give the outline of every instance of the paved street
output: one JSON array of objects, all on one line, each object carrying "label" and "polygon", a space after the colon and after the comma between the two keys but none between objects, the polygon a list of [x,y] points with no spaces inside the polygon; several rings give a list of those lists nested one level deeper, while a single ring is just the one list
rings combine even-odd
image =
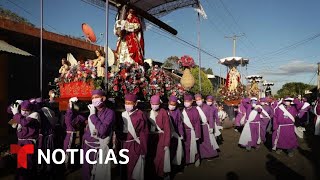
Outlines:
[{"label": "paved street", "polygon": [[[307,140],[299,140],[300,148],[295,151],[295,156],[291,158],[287,156],[284,152],[279,155],[274,152],[270,152],[263,144],[259,149],[248,152],[244,149],[240,148],[237,144],[240,134],[231,129],[225,129],[223,132],[224,143],[220,146],[221,152],[219,157],[210,161],[206,160],[202,162],[201,166],[197,168],[192,165],[185,168],[184,173],[177,174],[174,178],[176,180],[205,180],[210,179],[221,180],[225,179],[230,180],[247,180],[259,178],[259,180],[280,179],[300,179],[313,180],[320,179],[319,173],[317,178],[315,172],[315,161],[320,159],[320,153],[312,154],[315,152],[320,152],[319,143],[320,145],[320,139],[311,135]],[[67,178],[73,180],[80,180],[79,172],[75,172]],[[318,172],[320,169],[318,165]]]},{"label": "paved street", "polygon": [[[316,169],[320,170],[319,166],[316,168],[316,163],[320,158],[320,138],[311,135],[306,137],[306,140],[299,140],[300,146],[295,152],[294,157],[290,158],[284,152],[279,155],[268,150],[264,144],[259,149],[248,152],[244,149],[240,148],[237,144],[240,134],[232,129],[225,129],[223,132],[224,143],[220,146],[221,150],[219,157],[210,161],[204,160],[199,168],[192,165],[185,168],[183,173],[176,174],[173,179],[178,180],[205,180],[210,179],[221,180],[225,179],[230,180],[247,180],[260,178],[258,180],[281,179],[295,179],[318,180],[320,177],[316,175]],[[66,179],[71,180],[81,180],[80,169],[68,175]],[[1,179],[14,179],[13,175],[0,178]],[[114,179],[120,179],[118,172],[117,175]]]}]

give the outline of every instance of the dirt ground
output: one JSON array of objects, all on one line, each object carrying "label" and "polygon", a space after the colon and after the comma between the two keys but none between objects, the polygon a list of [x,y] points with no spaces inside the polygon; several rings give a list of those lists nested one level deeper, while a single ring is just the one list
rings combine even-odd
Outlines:
[{"label": "dirt ground", "polygon": [[[213,180],[249,180],[254,179],[265,180],[270,180],[274,179],[279,180],[285,179],[300,180],[320,180],[320,168],[319,164],[320,160],[320,137],[314,137],[311,133],[307,133],[305,139],[299,139],[300,146],[294,153],[294,157],[288,157],[286,153],[283,152],[279,155],[268,150],[268,145],[261,145],[258,150],[253,149],[249,152],[242,148],[238,147],[238,141],[240,134],[232,129],[224,129],[222,132],[224,141],[220,148],[220,156],[210,161],[206,160],[202,161],[200,167],[196,167],[192,165],[185,167],[184,172],[173,175],[172,179],[177,180]],[[64,179],[71,180],[81,180],[80,169],[66,176],[65,178],[61,177],[60,180]],[[14,179],[14,177],[12,176],[0,177],[0,179]],[[119,175],[118,175],[112,179],[120,179]]]}]

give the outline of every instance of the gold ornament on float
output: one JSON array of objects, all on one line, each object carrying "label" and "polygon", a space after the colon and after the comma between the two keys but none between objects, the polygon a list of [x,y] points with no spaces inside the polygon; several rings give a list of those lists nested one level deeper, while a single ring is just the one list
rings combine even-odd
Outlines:
[{"label": "gold ornament on float", "polygon": [[183,75],[180,81],[181,85],[186,89],[188,90],[192,88],[194,86],[195,82],[195,80],[193,76],[190,71],[191,70],[187,68],[187,69],[184,70]]}]

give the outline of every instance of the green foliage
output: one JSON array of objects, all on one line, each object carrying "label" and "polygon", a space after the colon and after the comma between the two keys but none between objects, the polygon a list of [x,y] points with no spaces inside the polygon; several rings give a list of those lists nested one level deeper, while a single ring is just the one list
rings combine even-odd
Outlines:
[{"label": "green foliage", "polygon": [[175,69],[179,69],[178,60],[179,62],[179,57],[175,56],[172,56],[168,57],[165,61],[163,65],[163,67],[166,67]]},{"label": "green foliage", "polygon": [[273,97],[277,99],[281,98],[280,97],[278,94],[274,94]]},{"label": "green foliage", "polygon": [[[210,68],[206,69],[205,67],[201,67],[201,69],[204,73],[213,75],[213,70]],[[197,64],[196,67],[199,67]]]},{"label": "green foliage", "polygon": [[302,95],[304,94],[305,90],[309,90],[315,87],[316,86],[306,84],[299,82],[291,82],[283,85],[281,89],[277,91],[277,95],[280,97],[283,97],[288,96],[295,97],[299,95],[299,94]]},{"label": "green foliage", "polygon": [[26,19],[9,10],[5,9],[1,7],[0,8],[0,17],[8,19],[14,21],[21,23],[23,23],[29,25],[33,27],[36,27]]},{"label": "green foliage", "polygon": [[208,74],[213,74],[213,70],[210,68],[208,68],[205,72]]},{"label": "green foliage", "polygon": [[101,87],[104,81],[104,78],[102,77],[97,77],[94,81],[93,80],[94,84],[95,89],[102,89],[102,87]]},{"label": "green foliage", "polygon": [[[205,72],[201,71],[201,75],[200,73],[201,79],[201,86],[202,92],[200,93],[204,96],[213,95],[213,86],[211,82],[207,77],[207,76]],[[199,68],[197,67],[191,69],[191,73],[195,79],[195,84],[191,89],[190,91],[193,93],[199,93],[200,89],[199,88]]]}]

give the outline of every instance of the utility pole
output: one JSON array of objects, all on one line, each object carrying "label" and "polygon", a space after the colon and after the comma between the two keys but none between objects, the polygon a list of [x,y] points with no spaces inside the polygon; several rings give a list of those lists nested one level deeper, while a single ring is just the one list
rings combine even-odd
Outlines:
[{"label": "utility pole", "polygon": [[43,0],[40,0],[40,18],[41,18],[40,20],[41,24],[40,29],[40,97],[44,98],[43,97]]},{"label": "utility pole", "polygon": [[199,76],[198,74],[199,78],[199,91],[201,94],[202,90],[202,87],[201,82],[202,84],[201,79],[201,57],[200,42],[200,15],[201,14],[197,13],[198,17],[198,52],[199,68]]},{"label": "utility pole", "polygon": [[245,35],[243,32],[241,35],[235,35],[228,37],[229,36],[225,36],[225,38],[229,38],[233,40],[233,57],[237,56],[236,55],[236,42],[237,38],[241,37]]},{"label": "utility pole", "polygon": [[106,1],[105,4],[105,17],[106,21],[105,34],[105,48],[104,46],[105,57],[106,61],[105,59],[106,66],[105,64],[105,83],[104,81],[105,86],[105,90],[108,94],[108,65],[109,67],[108,62],[108,32],[109,16],[109,1]]}]

